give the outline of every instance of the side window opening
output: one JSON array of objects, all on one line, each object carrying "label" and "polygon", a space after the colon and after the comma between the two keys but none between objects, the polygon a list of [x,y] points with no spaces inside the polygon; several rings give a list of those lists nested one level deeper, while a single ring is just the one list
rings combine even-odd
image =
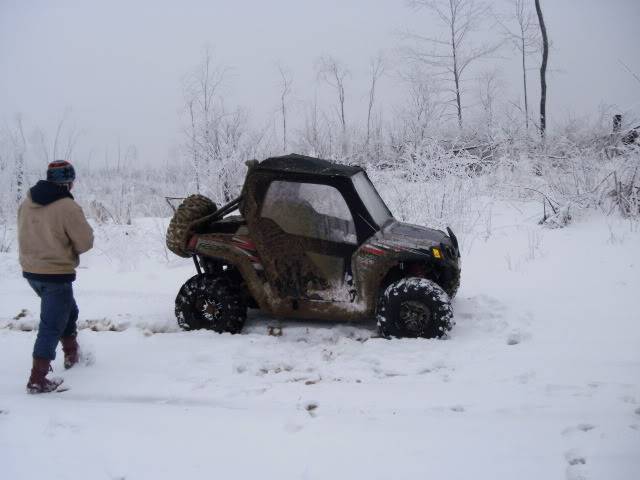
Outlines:
[{"label": "side window opening", "polygon": [[271,219],[282,228],[285,232],[306,237],[342,243],[357,244],[356,231],[352,215],[341,193],[334,187],[322,184],[304,183],[277,180],[270,183],[262,206],[261,217]]}]

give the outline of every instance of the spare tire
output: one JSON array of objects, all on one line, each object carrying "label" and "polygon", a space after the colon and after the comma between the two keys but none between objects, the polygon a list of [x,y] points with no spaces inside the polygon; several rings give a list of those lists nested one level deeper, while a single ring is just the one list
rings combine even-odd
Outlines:
[{"label": "spare tire", "polygon": [[194,221],[213,213],[218,209],[215,204],[210,198],[197,194],[188,197],[182,202],[175,212],[173,217],[170,222],[166,236],[166,244],[169,250],[179,256],[187,258],[191,255],[185,249],[189,234],[189,227]]}]

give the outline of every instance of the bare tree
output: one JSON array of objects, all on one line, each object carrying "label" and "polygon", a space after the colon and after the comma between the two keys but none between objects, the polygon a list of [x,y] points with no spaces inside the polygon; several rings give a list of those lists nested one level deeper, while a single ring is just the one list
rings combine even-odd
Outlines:
[{"label": "bare tree", "polygon": [[[185,80],[183,91],[187,108],[194,118],[190,125],[191,131],[189,137],[196,140],[198,145],[205,146],[214,143],[219,112],[219,107],[215,102],[228,70],[215,64],[210,47],[205,47],[200,64]],[[202,159],[207,164],[213,159],[209,156],[204,155]]]},{"label": "bare tree", "polygon": [[194,172],[194,178],[196,185],[196,192],[200,194],[200,158],[196,135],[197,130],[196,123],[196,114],[194,108],[195,101],[192,97],[186,100],[189,116],[190,123],[189,126],[190,129],[188,133],[190,142],[190,144],[188,148],[193,166]]},{"label": "bare tree", "polygon": [[313,102],[309,102],[305,109],[305,123],[299,135],[299,145],[302,151],[313,156],[317,156],[324,157],[329,156],[325,151],[318,110],[318,106],[317,95]]},{"label": "bare tree", "polygon": [[407,4],[416,9],[425,8],[434,13],[439,20],[446,26],[447,33],[443,37],[425,36],[414,33],[405,33],[405,38],[415,41],[416,45],[405,49],[410,59],[434,68],[441,74],[449,78],[453,85],[451,91],[455,96],[455,104],[457,112],[458,125],[462,129],[463,119],[462,92],[461,83],[467,70],[475,61],[486,57],[497,50],[499,44],[484,44],[473,42],[470,35],[476,30],[488,15],[489,7],[484,3],[474,0],[409,0]]},{"label": "bare tree", "polygon": [[513,9],[507,17],[515,22],[515,27],[511,28],[503,21],[499,19],[501,25],[508,41],[520,52],[523,81],[524,107],[525,123],[527,130],[529,125],[527,74],[526,58],[540,50],[540,29],[534,12],[528,6],[526,0],[510,0]]},{"label": "bare tree", "polygon": [[75,125],[69,125],[69,118],[72,110],[66,108],[56,127],[55,135],[52,142],[49,141],[49,137],[42,128],[34,128],[30,136],[30,142],[37,147],[41,159],[45,164],[58,159],[71,159],[77,142],[80,137],[82,132],[77,129]]},{"label": "bare tree", "polygon": [[42,128],[35,128],[32,132],[30,139],[33,148],[37,149],[39,152],[40,159],[45,163],[51,162],[51,158],[49,150],[49,142],[45,133]]},{"label": "bare tree", "polygon": [[618,59],[618,61],[624,68],[634,79],[640,83],[640,76],[628,67],[629,66],[620,59]]},{"label": "bare tree", "polygon": [[283,139],[283,152],[287,152],[287,109],[286,100],[291,91],[291,87],[293,80],[292,72],[279,64],[278,67],[281,79],[281,113],[282,117]]},{"label": "bare tree", "polygon": [[24,182],[25,160],[27,145],[25,137],[22,119],[21,115],[17,114],[15,118],[15,127],[9,131],[9,136],[11,141],[14,161],[14,169],[16,192],[15,200],[17,205],[21,202],[24,196]]},{"label": "bare tree", "polygon": [[378,55],[370,60],[369,69],[370,82],[369,95],[367,118],[367,123],[366,144],[368,145],[370,140],[372,113],[375,101],[376,86],[378,81],[385,71],[385,62],[382,53],[379,53]]},{"label": "bare tree", "polygon": [[227,111],[220,92],[229,69],[215,63],[210,48],[205,48],[200,64],[186,79],[184,86],[185,107],[188,114],[188,124],[185,131],[186,141],[184,147],[188,156],[193,163],[196,186],[201,189],[204,180],[210,188],[217,186],[221,189],[215,194],[226,202],[231,199],[236,175],[241,164],[240,153],[241,140],[246,132],[247,114],[239,109]]},{"label": "bare tree", "polygon": [[345,93],[344,82],[349,73],[348,69],[336,59],[330,56],[323,56],[318,59],[316,68],[317,68],[318,77],[334,89],[337,95],[337,112],[340,123],[342,135],[342,154],[347,155],[346,121],[345,114]]},{"label": "bare tree", "polygon": [[312,101],[308,101],[305,106],[305,118],[304,125],[300,131],[296,143],[298,148],[303,152],[310,155],[325,158],[330,158],[333,154],[333,147],[330,124],[327,118],[321,114],[318,105],[317,94]]},{"label": "bare tree", "polygon": [[542,38],[542,61],[540,69],[541,88],[540,109],[540,133],[543,138],[546,132],[546,93],[547,89],[546,80],[546,74],[548,58],[549,46],[547,32],[540,4],[540,0],[535,0],[535,5]]},{"label": "bare tree", "polygon": [[401,133],[400,138],[396,139],[395,143],[409,141],[416,145],[424,141],[427,137],[428,131],[432,128],[434,120],[446,117],[447,104],[441,100],[441,91],[440,82],[425,72],[419,66],[415,66],[407,72],[401,74],[401,79],[407,83],[407,100],[400,110],[399,116],[401,123]]},{"label": "bare tree", "polygon": [[8,157],[6,149],[8,145],[9,141],[8,134],[3,127],[0,131],[0,177],[3,175],[4,171],[8,169]]},{"label": "bare tree", "polygon": [[494,113],[495,102],[502,84],[498,70],[494,69],[482,72],[478,78],[479,90],[479,98],[485,114],[487,125],[493,128],[495,116]]},{"label": "bare tree", "polygon": [[53,146],[53,154],[52,156],[53,160],[58,159],[58,151],[61,134],[68,114],[70,110],[67,109],[58,123],[56,130],[56,134],[55,134]]}]

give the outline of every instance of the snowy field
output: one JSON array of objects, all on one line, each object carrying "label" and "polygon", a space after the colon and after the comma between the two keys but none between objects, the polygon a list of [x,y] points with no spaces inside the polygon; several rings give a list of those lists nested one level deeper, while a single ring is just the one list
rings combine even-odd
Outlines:
[{"label": "snowy field", "polygon": [[[448,340],[385,340],[377,337],[374,323],[357,325],[280,321],[253,313],[242,335],[178,331],[173,315],[173,301],[181,283],[194,273],[192,262],[167,254],[162,245],[165,219],[139,219],[131,226],[99,226],[95,250],[83,258],[75,286],[82,328],[78,337],[88,360],[65,373],[60,353],[54,370],[71,390],[37,397],[24,394],[40,305],[20,274],[15,251],[0,254],[0,477],[9,480],[41,478],[54,479],[300,478],[305,479],[630,479],[640,479],[640,229],[638,224],[593,213],[577,215],[569,228],[553,230],[539,227],[540,204],[499,202],[491,205],[489,216],[459,234],[464,247],[462,288],[454,302],[456,324]],[[282,336],[273,336],[274,327],[281,327]]]}]

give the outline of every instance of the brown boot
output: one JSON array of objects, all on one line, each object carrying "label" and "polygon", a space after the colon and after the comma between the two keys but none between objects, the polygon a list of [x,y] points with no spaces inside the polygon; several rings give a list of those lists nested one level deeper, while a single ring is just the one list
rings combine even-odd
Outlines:
[{"label": "brown boot", "polygon": [[50,365],[51,361],[47,359],[39,358],[33,358],[33,364],[30,377],[27,386],[27,392],[31,394],[51,392],[55,390],[62,384],[63,380],[59,378],[46,379],[46,376],[51,369]]},{"label": "brown boot", "polygon": [[60,339],[62,347],[64,354],[64,368],[69,369],[79,362],[79,346],[76,339],[76,335],[72,336],[67,336]]}]

